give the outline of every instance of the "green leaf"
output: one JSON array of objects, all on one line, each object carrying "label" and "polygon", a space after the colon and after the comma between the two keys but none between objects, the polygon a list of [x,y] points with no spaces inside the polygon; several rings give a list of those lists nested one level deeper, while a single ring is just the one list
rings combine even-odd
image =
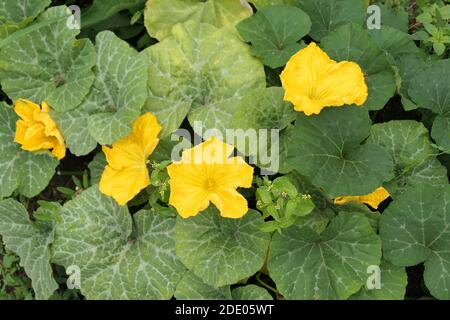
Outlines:
[{"label": "green leaf", "polygon": [[[394,28],[406,33],[408,32],[409,19],[408,12],[401,6],[393,7],[386,5],[382,3],[375,4],[380,7],[381,23],[382,25],[381,30],[387,27]],[[376,30],[374,28],[371,32]]]},{"label": "green leaf", "polygon": [[61,222],[57,223],[56,228],[55,240],[52,247],[53,251],[53,261],[67,268],[72,265],[80,267],[81,273],[81,292],[89,299],[169,299],[173,296],[176,286],[186,270],[175,256],[173,233],[175,218],[169,218],[147,211],[140,211],[132,217],[125,206],[121,207],[116,204],[114,200],[101,194],[95,185],[73,200],[66,203],[61,210]]},{"label": "green leaf", "polygon": [[239,23],[236,27],[243,39],[248,42],[252,42],[252,53],[257,57],[261,58],[264,64],[272,68],[284,66],[291,56],[301,49],[302,45],[298,41],[310,32],[311,26],[311,21],[308,15],[298,8],[290,6],[271,6],[262,9],[249,18]]},{"label": "green leaf", "polygon": [[450,152],[449,149],[450,139],[448,135],[448,124],[450,116],[450,96],[449,92],[450,84],[450,59],[439,61],[426,68],[424,72],[417,73],[415,77],[411,82],[408,91],[413,101],[423,108],[428,109],[439,115],[433,124],[432,135],[435,140],[446,152]]},{"label": "green leaf", "polygon": [[367,277],[367,268],[372,265],[378,266],[381,256],[381,241],[371,227],[367,219],[359,215],[343,214],[334,218],[324,232],[320,235],[308,227],[300,228],[296,226],[284,230],[282,234],[274,234],[270,248],[268,266],[271,277],[275,282],[279,291],[288,299],[346,299],[351,295],[357,292],[366,281]]},{"label": "green leaf", "polygon": [[119,1],[115,0],[94,0],[93,4],[82,15],[81,24],[82,22],[82,28],[86,28],[93,25],[97,23],[105,20],[113,16],[117,13],[123,10],[133,10],[143,8],[146,0],[123,0]]},{"label": "green leaf", "polygon": [[252,3],[258,9],[260,9],[264,7],[276,5],[290,5],[292,6],[296,4],[298,0],[247,0],[247,1]]},{"label": "green leaf", "polygon": [[411,82],[409,89],[409,94],[413,100],[415,102],[421,107],[432,111],[437,114],[446,115],[450,113],[450,100],[449,96],[450,80],[450,59],[434,62],[423,71],[425,72],[417,73],[415,77]]},{"label": "green leaf", "polygon": [[31,222],[27,210],[20,203],[12,199],[0,201],[0,234],[7,249],[11,250],[20,257],[21,264],[24,268],[26,273],[32,280],[32,285],[36,295],[36,299],[48,299],[59,286],[53,278],[53,272],[50,263],[50,251],[49,246],[53,240],[54,233],[52,229]]},{"label": "green leaf", "polygon": [[14,0],[3,0],[0,4],[0,39],[5,38],[14,32],[24,27],[34,20],[37,16],[49,6],[52,0],[24,0],[20,1]]},{"label": "green leaf", "polygon": [[62,113],[55,113],[56,120],[64,135],[70,150],[78,156],[85,155],[95,149],[97,142],[103,145],[112,144],[130,133],[132,123],[140,114],[147,95],[147,70],[143,55],[138,53],[124,41],[119,38],[109,31],[105,31],[98,34],[96,38],[97,62],[95,69],[95,80],[91,91],[79,108],[73,111]]},{"label": "green leaf", "polygon": [[221,131],[229,128],[236,106],[245,94],[253,89],[265,87],[265,77],[263,65],[250,54],[249,46],[243,43],[235,36],[225,29],[220,29],[208,24],[189,21],[184,24],[177,24],[172,31],[172,36],[153,46],[145,51],[149,64],[149,95],[144,110],[155,114],[163,127],[162,137],[168,136],[180,126],[188,113],[189,121],[193,127],[196,121],[201,121],[206,129],[215,128]]},{"label": "green leaf", "polygon": [[424,262],[425,267],[424,276],[425,284],[433,296],[439,299],[450,299],[450,254],[448,249],[450,244],[450,185],[435,187],[423,185],[418,185],[413,188],[407,190],[384,211],[380,224],[380,233],[383,244],[383,252],[386,259],[398,266],[412,266]]},{"label": "green leaf", "polygon": [[427,64],[420,58],[413,55],[409,55],[405,56],[398,60],[397,64],[399,75],[401,79],[400,89],[399,92],[401,96],[403,108],[407,111],[415,109],[418,107],[411,99],[409,95],[409,88],[412,80],[414,80],[417,74],[421,73],[426,68]]},{"label": "green leaf", "polygon": [[[272,87],[270,88],[258,88],[247,93],[239,103],[233,116],[232,125],[233,128],[239,128],[244,130],[251,129],[259,130],[260,129],[277,129],[281,130],[287,127],[290,123],[294,121],[296,117],[296,113],[290,103],[283,101],[284,91],[281,87]],[[253,115],[250,117],[247,115]]]},{"label": "green leaf", "polygon": [[355,195],[368,194],[393,177],[393,168],[392,159],[384,148],[371,144],[361,144],[369,135],[371,121],[366,109],[354,107],[345,107],[341,108],[326,108],[317,116],[307,116],[302,113],[298,115],[288,152],[288,163],[294,167],[300,173],[308,177],[314,185],[323,188],[330,197],[345,195]]},{"label": "green leaf", "polygon": [[90,176],[92,185],[93,184],[99,184],[102,175],[106,165],[107,165],[107,161],[104,153],[102,152],[98,152],[94,157],[92,161],[89,163],[88,167],[90,171]]},{"label": "green leaf", "polygon": [[421,51],[415,44],[408,33],[405,33],[397,29],[388,26],[384,26],[380,29],[370,30],[369,34],[370,34],[377,44],[388,56],[392,64],[396,64],[403,56],[408,55],[413,56],[411,55],[421,56]]},{"label": "green leaf", "polygon": [[230,31],[235,32],[235,24],[248,17],[252,14],[252,10],[239,1],[231,0],[208,0],[204,1],[194,0],[148,0],[145,12],[145,25],[150,35],[155,38],[161,41],[166,38],[171,36],[172,29],[176,24],[185,22],[189,20],[193,20],[210,24],[219,28],[226,27]]},{"label": "green leaf", "polygon": [[369,32],[358,25],[354,24],[348,24],[338,28],[327,36],[322,39],[321,46],[333,60],[340,61],[346,60],[358,63],[364,72],[369,94],[364,106],[371,110],[378,110],[383,108],[390,98],[394,95],[396,88],[395,76],[391,66],[385,54],[378,46],[374,39],[370,36]]},{"label": "green leaf", "polygon": [[226,286],[217,288],[210,285],[204,283],[201,278],[196,276],[193,272],[189,271],[184,274],[184,275],[177,287],[175,294],[175,298],[178,300],[231,300],[232,298],[230,287]]},{"label": "green leaf", "polygon": [[52,112],[52,116],[60,129],[65,139],[66,145],[74,155],[79,156],[86,155],[96,148],[97,142],[92,136],[89,131],[89,128],[87,124],[89,119],[89,114],[80,108],[71,111],[62,113]]},{"label": "green leaf", "polygon": [[272,135],[275,130],[282,130],[288,126],[296,117],[296,113],[290,103],[283,101],[284,91],[281,87],[272,87],[270,88],[261,88],[249,91],[236,106],[236,109],[232,117],[231,122],[228,128],[235,128],[235,135],[227,137],[227,142],[235,145],[239,151],[247,155],[251,155],[257,158],[258,165],[264,168],[271,165],[276,167],[276,163],[265,163],[268,161],[262,156],[269,156],[268,151],[275,141],[272,141]]},{"label": "green leaf", "polygon": [[263,288],[256,285],[251,284],[249,285],[243,286],[236,288],[232,290],[232,295],[234,300],[273,300],[272,296],[271,296],[267,290]]},{"label": "green leaf", "polygon": [[310,36],[316,40],[320,40],[341,25],[351,22],[355,23],[361,26],[364,24],[366,17],[366,6],[363,0],[298,0],[298,6],[310,16],[312,22],[312,26]]},{"label": "green leaf", "polygon": [[16,189],[25,196],[30,198],[37,195],[46,188],[54,174],[59,161],[47,152],[39,153],[34,153],[22,150],[19,145],[14,142],[16,123],[18,118],[11,108],[4,104],[0,104],[0,198],[9,197]]},{"label": "green leaf", "polygon": [[434,121],[432,130],[431,135],[438,145],[443,148],[443,149],[446,153],[450,153],[450,113],[449,115],[445,117],[440,115],[436,117],[435,121]]},{"label": "green leaf", "polygon": [[367,284],[357,293],[351,296],[350,299],[361,300],[404,300],[407,283],[407,274],[405,268],[392,265],[392,264],[382,259],[380,266],[380,282],[381,288],[375,288],[371,289],[367,288]]},{"label": "green leaf", "polygon": [[259,231],[258,227],[263,221],[261,216],[257,211],[251,210],[241,219],[222,218],[212,206],[195,217],[187,219],[178,218],[175,232],[176,254],[185,266],[206,283],[217,287],[232,284],[252,275],[259,271],[263,266],[269,242],[270,235]]},{"label": "green leaf", "polygon": [[394,199],[407,188],[414,185],[421,183],[432,185],[443,185],[448,184],[447,173],[445,169],[436,158],[438,151],[430,142],[428,131],[423,124],[412,120],[399,120],[380,124],[376,124],[372,126],[371,133],[368,142],[385,148],[392,156],[394,163],[394,173],[395,177],[384,185]]},{"label": "green leaf", "polygon": [[[294,126],[293,125],[289,125],[286,129],[282,130],[279,134],[279,155],[278,159],[279,161],[278,165],[279,167],[278,172],[282,174],[285,174],[289,173],[295,169],[289,164],[287,160],[289,147],[290,147],[290,144],[294,130]],[[258,162],[258,166],[262,166],[259,164]]]},{"label": "green leaf", "polygon": [[76,40],[79,30],[68,28],[66,24],[70,14],[65,6],[51,8],[39,16],[38,21],[46,21],[58,17],[62,17],[59,21],[21,36],[0,51],[0,76],[3,89],[8,96],[13,100],[24,98],[40,103],[45,100],[54,110],[65,111],[76,108],[88,93],[95,77],[91,69],[95,63],[95,52],[92,44],[87,39]]}]

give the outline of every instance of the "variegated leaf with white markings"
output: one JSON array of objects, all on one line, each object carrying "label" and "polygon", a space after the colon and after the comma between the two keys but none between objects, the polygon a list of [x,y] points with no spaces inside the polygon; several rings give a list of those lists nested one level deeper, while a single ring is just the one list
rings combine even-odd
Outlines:
[{"label": "variegated leaf with white markings", "polygon": [[370,137],[367,142],[383,147],[390,152],[394,162],[394,178],[384,185],[394,198],[410,186],[417,184],[423,183],[431,185],[443,185],[448,184],[447,172],[446,168],[442,165],[436,157],[438,150],[432,145],[428,131],[422,123],[410,120],[400,120],[379,124],[372,125]]},{"label": "variegated leaf with white markings", "polygon": [[27,211],[22,204],[12,199],[7,199],[0,202],[0,235],[7,248],[17,254],[20,258],[20,264],[24,267],[26,274],[32,279],[32,285],[36,295],[36,299],[48,299],[58,287],[58,285],[52,275],[53,271],[50,262],[51,255],[49,246],[53,239],[54,234],[51,226],[31,222]]},{"label": "variegated leaf with white markings", "polygon": [[140,211],[132,217],[126,207],[120,207],[112,199],[101,194],[97,186],[93,186],[73,200],[66,203],[61,210],[61,221],[56,224],[55,240],[53,246],[53,261],[67,268],[73,265],[79,267],[81,271],[81,292],[89,299],[169,299],[173,296],[176,286],[185,272],[185,267],[176,259],[173,235],[175,219],[161,216],[154,212],[148,211]]},{"label": "variegated leaf with white markings", "polygon": [[178,217],[174,236],[177,256],[185,265],[189,269],[206,283],[218,287],[229,285],[253,275],[263,266],[270,238],[268,233],[261,232],[258,228],[263,221],[261,216],[257,211],[251,210],[241,219],[222,218],[215,207],[211,206],[197,216],[187,219]]},{"label": "variegated leaf with white markings", "polygon": [[69,28],[67,22],[70,13],[64,5],[59,7],[52,7],[38,17],[39,22],[48,21],[59,17],[61,19],[48,25],[43,26],[16,39],[8,45],[0,50],[0,77],[3,90],[12,100],[23,99],[28,99],[38,103],[45,101],[54,109],[62,112],[76,108],[82,101],[89,91],[94,79],[92,68],[95,63],[95,53],[92,43],[87,39],[76,40],[79,30]]},{"label": "variegated leaf with white markings", "polygon": [[167,136],[180,127],[187,114],[190,125],[195,126],[195,122],[201,122],[202,128],[196,127],[197,131],[214,128],[223,131],[230,126],[233,114],[239,102],[246,93],[252,89],[265,87],[265,78],[263,65],[250,54],[249,46],[225,29],[219,29],[209,24],[190,21],[183,24],[176,25],[172,30],[172,36],[149,48],[145,51],[149,64],[149,97],[144,108],[145,111],[153,112],[161,122],[163,129],[162,137]]},{"label": "variegated leaf with white markings", "polygon": [[403,193],[389,206],[383,214],[380,223],[380,233],[382,241],[384,257],[393,264],[399,266],[413,266],[423,262],[425,267],[424,276],[425,284],[433,296],[439,299],[450,299],[450,185],[437,187],[426,185],[417,185]]},{"label": "variegated leaf with white markings", "polygon": [[269,272],[279,291],[288,299],[346,299],[360,289],[367,279],[367,268],[372,265],[379,266],[381,255],[381,241],[372,228],[368,220],[361,215],[344,213],[334,218],[322,234],[317,233],[308,227],[302,227],[294,226],[284,230],[281,234],[274,234],[270,248],[268,266]]},{"label": "variegated leaf with white markings", "polygon": [[85,155],[94,149],[98,143],[104,145],[113,143],[130,133],[132,122],[139,116],[147,94],[147,67],[142,55],[132,48],[124,41],[115,36],[113,32],[105,31],[98,34],[96,38],[97,62],[95,69],[95,79],[92,89],[78,109],[69,112],[55,113],[55,117],[66,139],[70,150],[77,155]]},{"label": "variegated leaf with white markings", "polygon": [[0,39],[5,38],[14,32],[24,27],[35,19],[44,9],[50,5],[51,0],[2,0],[0,3]]},{"label": "variegated leaf with white markings", "polygon": [[35,153],[22,150],[19,144],[14,142],[16,122],[18,118],[12,109],[5,104],[0,104],[0,198],[9,197],[16,189],[22,194],[28,197],[32,197],[38,195],[48,184],[55,173],[55,170],[59,161],[47,152]]}]

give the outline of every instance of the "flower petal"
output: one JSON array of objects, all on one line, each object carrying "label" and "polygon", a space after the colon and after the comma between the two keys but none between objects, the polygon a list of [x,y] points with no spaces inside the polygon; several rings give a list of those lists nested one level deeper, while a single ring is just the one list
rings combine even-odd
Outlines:
[{"label": "flower petal", "polygon": [[340,106],[346,104],[354,104],[361,105],[366,101],[368,94],[368,89],[365,83],[364,75],[358,64],[351,62],[341,62],[330,67],[328,74],[320,84],[317,90],[317,99],[321,105],[330,106]]},{"label": "flower petal", "polygon": [[344,196],[338,197],[334,199],[334,203],[340,205],[345,204],[351,202],[363,203],[367,204],[373,208],[378,209],[379,204],[389,197],[390,195],[388,191],[385,188],[381,187],[379,188],[378,188],[373,192],[367,195],[357,196]]},{"label": "flower petal", "polygon": [[102,146],[102,149],[105,154],[108,163],[113,169],[117,170],[121,170],[125,168],[140,166],[145,166],[146,162],[142,148],[136,143],[130,139],[126,138],[113,144],[112,148],[106,146]]},{"label": "flower petal", "polygon": [[216,165],[215,168],[212,179],[214,180],[216,184],[222,187],[234,188],[235,189],[239,187],[248,188],[252,187],[253,178],[253,174],[254,170],[252,166],[248,165],[241,157],[236,157],[229,159],[233,162],[232,164]]},{"label": "flower petal", "polygon": [[240,193],[233,189],[228,188],[216,191],[210,195],[210,199],[213,204],[219,209],[220,213],[223,217],[230,218],[240,218],[245,215],[248,211],[248,205],[247,201]]},{"label": "flower petal", "polygon": [[197,215],[197,214],[205,209],[209,206],[209,195],[208,191],[205,187],[205,176],[199,169],[199,165],[171,164],[167,168],[169,174],[171,191],[169,200],[169,204],[175,207],[180,215],[184,218]]},{"label": "flower petal", "polygon": [[99,188],[101,192],[114,198],[118,204],[123,206],[137,195],[142,190],[150,184],[149,174],[146,167],[140,168],[128,168],[121,170],[115,170],[108,165],[105,168],[100,181]]},{"label": "flower petal", "polygon": [[215,137],[213,137],[208,140],[198,145],[193,148],[183,151],[182,156],[182,163],[208,164],[223,164],[227,162],[228,158],[233,152],[234,146],[224,143]]},{"label": "flower petal", "polygon": [[50,108],[44,101],[42,107],[27,100],[18,100],[15,104],[14,109],[21,119],[16,122],[16,127],[15,142],[21,144],[22,149],[27,151],[52,150],[53,155],[60,160],[66,155],[66,149],[64,139],[56,124],[50,115]]},{"label": "flower petal", "polygon": [[28,100],[22,99],[15,101],[14,107],[14,111],[18,114],[20,118],[27,122],[33,122],[34,120],[34,112],[38,111],[39,113],[40,111],[40,106]]},{"label": "flower petal", "polygon": [[293,103],[296,111],[303,111],[306,115],[317,114],[325,107],[348,105],[354,104],[361,105],[367,100],[368,90],[365,80],[364,75],[358,64],[345,61],[338,63],[333,60],[314,43],[311,43],[308,47],[301,50],[291,57],[281,75],[281,79],[285,93],[284,99]]},{"label": "flower petal", "polygon": [[156,147],[159,141],[158,136],[162,128],[158,123],[157,119],[154,115],[150,113],[146,113],[134,121],[133,126],[132,132],[130,138],[137,142],[141,147],[144,150],[145,158],[149,157]]}]

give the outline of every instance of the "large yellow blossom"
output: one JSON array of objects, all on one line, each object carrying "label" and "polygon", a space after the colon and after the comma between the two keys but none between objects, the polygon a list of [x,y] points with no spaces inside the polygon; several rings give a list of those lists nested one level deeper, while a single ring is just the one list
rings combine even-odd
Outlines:
[{"label": "large yellow blossom", "polygon": [[367,195],[359,196],[343,196],[335,198],[334,201],[335,204],[345,204],[351,202],[363,203],[367,204],[373,208],[378,209],[379,204],[389,197],[390,195],[386,189],[382,187],[378,188],[373,192]]},{"label": "large yellow blossom", "polygon": [[223,142],[214,137],[193,148],[184,151],[181,160],[168,166],[168,171],[170,178],[170,185],[171,191],[169,203],[176,208],[179,214],[184,218],[196,215],[208,207],[211,201],[217,207],[223,217],[232,218],[239,218],[246,214],[248,210],[247,200],[235,189],[239,187],[250,188],[253,180],[253,168],[240,157],[229,157],[233,152],[234,147]]},{"label": "large yellow blossom", "polygon": [[161,126],[159,125],[155,116],[150,113],[146,113],[134,121],[132,131],[130,135],[114,143],[111,148],[106,146],[101,147],[105,153],[108,164],[105,168],[101,178],[99,188],[101,192],[114,198],[119,205],[124,205],[150,184],[150,180],[147,165],[147,159],[154,150],[159,141],[158,136],[161,130]]},{"label": "large yellow blossom", "polygon": [[20,119],[16,123],[15,142],[21,144],[22,150],[30,151],[51,150],[52,153],[56,158],[61,159],[65,157],[66,149],[64,139],[56,124],[50,115],[50,108],[47,103],[43,102],[41,106],[28,100],[21,99],[15,102],[14,108],[15,112],[19,115]]},{"label": "large yellow blossom", "polygon": [[284,100],[292,102],[296,111],[303,111],[306,115],[319,114],[324,107],[335,107],[352,104],[361,105],[366,101],[368,94],[368,89],[364,79],[364,75],[359,65],[353,62],[343,61],[338,63],[333,60],[313,42],[309,46],[301,50],[291,57],[281,75],[282,84],[285,91],[285,95]]}]

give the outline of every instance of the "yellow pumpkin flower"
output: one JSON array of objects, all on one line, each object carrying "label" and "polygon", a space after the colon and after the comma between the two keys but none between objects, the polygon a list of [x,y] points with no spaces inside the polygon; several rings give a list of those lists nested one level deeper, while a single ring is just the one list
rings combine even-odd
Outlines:
[{"label": "yellow pumpkin flower", "polygon": [[41,106],[25,99],[19,99],[14,106],[14,110],[20,118],[16,123],[15,142],[21,144],[21,149],[29,151],[51,150],[52,154],[59,160],[65,157],[66,149],[64,139],[56,124],[50,115],[50,108],[47,103],[43,102]]},{"label": "yellow pumpkin flower", "polygon": [[199,145],[187,150],[183,151],[181,160],[168,166],[168,173],[170,177],[170,185],[171,191],[169,203],[176,208],[179,214],[184,218],[194,216],[208,207],[211,201],[217,207],[223,217],[232,218],[240,218],[248,212],[248,201],[235,189],[239,187],[250,188],[253,180],[253,168],[240,157],[229,157],[233,153],[234,147],[223,142],[214,137]]},{"label": "yellow pumpkin flower", "polygon": [[309,46],[301,50],[291,57],[281,75],[282,84],[285,91],[284,100],[289,101],[293,104],[296,111],[301,111],[308,115],[319,114],[324,107],[335,107],[353,104],[360,106],[366,101],[368,94],[368,89],[365,81],[363,72],[357,63],[344,61],[338,63],[332,59],[313,42]]},{"label": "yellow pumpkin flower", "polygon": [[108,163],[101,177],[99,188],[103,194],[113,197],[119,205],[123,206],[136,196],[142,190],[150,184],[150,180],[147,165],[147,159],[156,147],[159,141],[158,136],[161,130],[161,126],[159,125],[155,116],[150,113],[146,113],[135,120],[132,127],[132,132],[126,137],[121,139],[113,144],[112,147],[104,146],[102,148]]},{"label": "yellow pumpkin flower", "polygon": [[340,205],[345,204],[350,202],[354,202],[367,204],[373,208],[378,209],[379,204],[389,197],[390,195],[388,191],[385,188],[381,187],[379,188],[378,188],[373,192],[367,195],[359,196],[344,196],[338,197],[334,199],[334,203]]}]

